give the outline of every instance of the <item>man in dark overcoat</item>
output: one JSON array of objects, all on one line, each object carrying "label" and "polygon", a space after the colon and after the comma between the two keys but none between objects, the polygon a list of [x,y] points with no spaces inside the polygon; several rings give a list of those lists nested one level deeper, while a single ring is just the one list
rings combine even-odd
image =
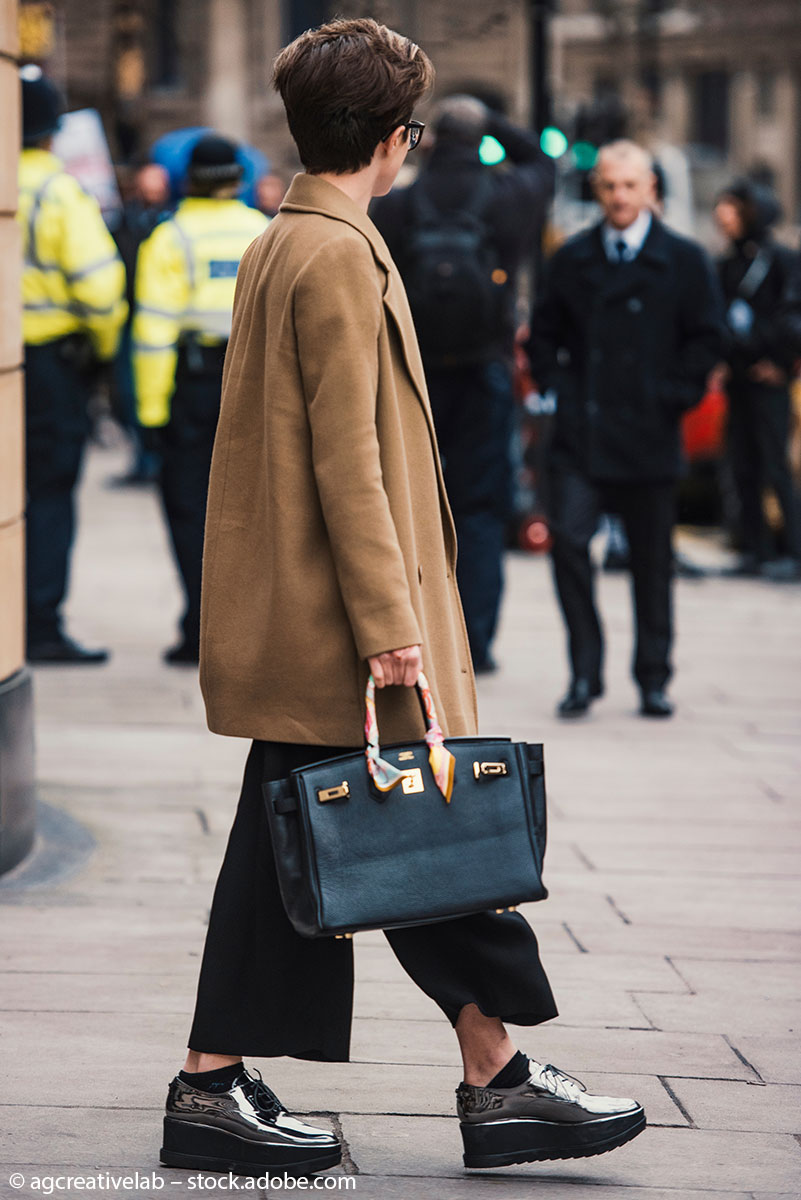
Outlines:
[{"label": "man in dark overcoat", "polygon": [[533,372],[541,391],[552,387],[557,393],[557,410],[550,456],[548,484],[554,578],[567,629],[572,679],[557,712],[564,717],[580,716],[603,691],[603,638],[595,603],[589,546],[602,511],[620,514],[630,543],[636,630],[633,672],[641,693],[641,714],[667,718],[674,710],[664,691],[672,673],[671,540],[680,457],[680,416],[702,398],[707,375],[722,355],[722,305],[711,265],[699,246],[667,229],[652,213],[654,178],[648,154],[632,142],[619,141],[601,149],[595,173],[595,190],[604,215],[602,222],[570,240],[553,255],[533,316],[529,347]]}]

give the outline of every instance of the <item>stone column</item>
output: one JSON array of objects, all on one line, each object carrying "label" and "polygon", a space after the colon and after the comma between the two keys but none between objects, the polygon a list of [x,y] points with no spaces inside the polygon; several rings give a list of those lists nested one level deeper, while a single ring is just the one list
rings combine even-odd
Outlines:
[{"label": "stone column", "polygon": [[24,662],[24,541],[23,390],[20,303],[20,240],[16,219],[20,116],[17,53],[17,0],[0,0],[0,111],[5,115],[0,125],[0,874],[16,865],[30,850],[34,834],[33,746],[31,684]]},{"label": "stone column", "polygon": [[208,63],[209,73],[205,117],[206,123],[227,136],[240,140],[249,140],[251,133],[249,98],[247,16],[246,0],[209,0],[208,17]]}]

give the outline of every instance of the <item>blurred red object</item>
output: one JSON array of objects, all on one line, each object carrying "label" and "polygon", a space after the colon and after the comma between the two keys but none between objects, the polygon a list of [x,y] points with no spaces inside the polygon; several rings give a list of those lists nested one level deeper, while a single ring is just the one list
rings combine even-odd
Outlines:
[{"label": "blurred red object", "polygon": [[518,532],[519,544],[522,550],[537,553],[545,553],[550,550],[552,541],[551,535],[545,517],[540,514],[532,514],[521,521]]},{"label": "blurred red object", "polygon": [[701,403],[685,414],[682,421],[682,435],[684,454],[690,463],[719,459],[723,456],[728,402],[725,394],[719,387],[709,387]]}]

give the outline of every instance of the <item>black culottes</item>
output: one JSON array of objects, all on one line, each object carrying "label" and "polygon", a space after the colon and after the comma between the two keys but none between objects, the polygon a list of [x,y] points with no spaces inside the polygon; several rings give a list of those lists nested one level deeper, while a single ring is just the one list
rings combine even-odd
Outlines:
[{"label": "black culottes", "polygon": [[[348,1061],[353,998],[353,944],[350,939],[306,938],[297,933],[287,918],[280,897],[262,791],[263,780],[283,778],[293,769],[346,751],[342,748],[254,742],[248,757],[238,809],[214,894],[189,1045],[193,1051],[222,1055],[285,1056],[322,1061]],[[536,1025],[558,1015],[533,932],[521,914],[494,911],[424,926],[385,931],[396,957],[415,983],[438,1004],[453,1025],[464,1006],[473,1002],[486,1014],[519,1025]]]}]

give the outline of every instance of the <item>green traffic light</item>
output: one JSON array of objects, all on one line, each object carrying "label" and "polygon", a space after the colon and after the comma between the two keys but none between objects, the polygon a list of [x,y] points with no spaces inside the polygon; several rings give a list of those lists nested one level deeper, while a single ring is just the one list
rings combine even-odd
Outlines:
[{"label": "green traffic light", "polygon": [[579,141],[574,144],[572,148],[572,155],[575,166],[580,170],[585,171],[590,171],[595,165],[598,155],[598,148],[589,142]]},{"label": "green traffic light", "polygon": [[505,148],[497,139],[490,135],[485,135],[482,139],[479,149],[479,158],[483,165],[496,165],[504,161],[506,154]]},{"label": "green traffic light", "polygon": [[569,143],[567,138],[561,129],[551,126],[549,126],[543,129],[540,140],[541,149],[548,156],[554,159],[558,159],[567,151]]}]

